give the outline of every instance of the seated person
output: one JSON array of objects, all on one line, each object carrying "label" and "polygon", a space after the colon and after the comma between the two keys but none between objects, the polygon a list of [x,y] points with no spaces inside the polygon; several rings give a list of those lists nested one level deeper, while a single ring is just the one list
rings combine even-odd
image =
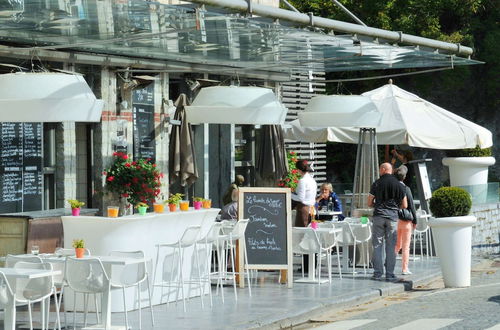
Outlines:
[{"label": "seated person", "polygon": [[[316,209],[324,211],[328,211],[328,205],[330,201],[333,203],[333,211],[343,212],[342,204],[339,198],[333,190],[332,184],[328,183],[323,183],[320,188],[320,195],[316,199]],[[333,216],[327,215],[318,215],[317,218],[319,220],[331,220]],[[345,217],[341,214],[337,216],[339,221],[343,221]]]},{"label": "seated person", "polygon": [[220,219],[223,220],[237,220],[238,218],[238,190],[237,188],[232,190],[231,197],[232,201],[228,204],[224,205],[221,211],[221,215]]},{"label": "seated person", "polygon": [[245,179],[242,175],[236,175],[235,180],[235,181],[230,184],[225,193],[222,200],[224,204],[224,205],[229,204],[232,202],[232,193],[236,188],[236,191],[239,187],[243,186]]}]

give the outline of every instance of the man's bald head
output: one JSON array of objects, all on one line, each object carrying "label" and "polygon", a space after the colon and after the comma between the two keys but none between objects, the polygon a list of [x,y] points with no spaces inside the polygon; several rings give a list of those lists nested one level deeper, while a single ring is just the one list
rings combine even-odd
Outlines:
[{"label": "man's bald head", "polygon": [[380,165],[379,172],[380,176],[381,176],[385,174],[392,174],[393,170],[392,165],[390,163],[386,162]]}]

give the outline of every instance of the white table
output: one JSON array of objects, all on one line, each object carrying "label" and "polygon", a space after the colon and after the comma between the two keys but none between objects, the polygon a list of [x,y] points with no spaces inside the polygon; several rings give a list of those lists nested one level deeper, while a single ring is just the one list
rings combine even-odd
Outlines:
[{"label": "white table", "polygon": [[[14,281],[17,279],[32,279],[50,276],[60,275],[62,273],[58,270],[39,270],[33,269],[11,268],[0,268],[0,271],[4,273],[7,278],[8,282]],[[4,330],[14,330],[16,321],[16,308],[14,300],[11,304],[6,304],[4,312]]]},{"label": "white table", "polygon": [[[159,213],[148,213],[144,216],[136,215],[114,218],[91,216],[63,216],[62,220],[64,232],[64,247],[71,247],[73,239],[84,239],[86,248],[90,250],[92,255],[107,255],[112,251],[133,251],[140,250],[144,251],[146,258],[150,259],[153,266],[156,262],[156,244],[176,242],[188,226],[201,225],[201,232],[200,237],[204,237],[215,221],[216,217],[220,210],[215,208],[195,210],[190,207],[190,211],[183,211]],[[146,292],[146,286],[141,286],[145,294],[141,294],[142,302],[138,301],[137,287],[126,288],[126,305],[129,310],[137,309],[140,302],[145,308],[149,304]],[[124,312],[121,293],[113,291],[113,296],[111,310],[115,312]],[[200,289],[190,288],[186,283],[185,287],[186,297],[199,295]],[[161,290],[153,290],[152,304],[161,304]],[[183,272],[187,278],[191,275],[192,264],[186,261],[183,266]],[[150,265],[149,272],[152,278],[160,278],[162,269],[154,270],[158,272],[154,275]],[[171,253],[170,249],[165,248],[161,250],[160,259]],[[187,260],[191,260],[193,249],[188,249],[185,256]],[[175,299],[175,295],[171,295],[171,300]]]},{"label": "white table", "polygon": [[[338,215],[342,215],[342,212],[338,211],[329,211],[319,210],[317,214],[319,215],[317,216],[330,216],[330,219],[335,221],[335,220],[339,219],[337,217]],[[325,220],[323,221],[327,221],[329,220]]]},{"label": "white table", "polygon": [[[319,284],[324,283],[329,281],[326,279],[318,281],[316,278],[315,274],[316,270],[315,253],[310,253],[312,254],[307,254],[309,255],[308,266],[308,276],[305,278],[303,278],[295,280],[295,282],[300,283],[312,283]],[[341,228],[336,228],[332,230],[331,228],[317,228],[315,230],[318,235],[337,234],[343,231]]]}]

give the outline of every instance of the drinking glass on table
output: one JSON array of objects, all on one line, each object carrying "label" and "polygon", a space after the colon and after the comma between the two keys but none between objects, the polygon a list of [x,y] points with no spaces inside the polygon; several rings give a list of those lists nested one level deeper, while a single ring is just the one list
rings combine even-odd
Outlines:
[{"label": "drinking glass on table", "polygon": [[40,254],[39,253],[39,246],[37,245],[32,245],[31,248],[31,254],[36,255]]}]

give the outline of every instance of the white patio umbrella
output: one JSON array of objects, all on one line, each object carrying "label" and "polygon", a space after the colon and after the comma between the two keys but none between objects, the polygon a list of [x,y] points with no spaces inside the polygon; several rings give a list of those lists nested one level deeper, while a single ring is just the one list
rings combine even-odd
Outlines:
[{"label": "white patio umbrella", "polygon": [[[474,123],[423,99],[392,84],[388,84],[379,88],[362,94],[369,97],[375,104],[382,115],[380,125],[376,128],[377,144],[403,144],[415,147],[438,149],[456,149],[480,147],[485,148],[492,146],[492,132]],[[344,128],[334,127],[322,128],[301,126],[299,120],[295,120],[284,127],[284,138],[309,142],[330,142],[358,143],[359,128]]]}]

